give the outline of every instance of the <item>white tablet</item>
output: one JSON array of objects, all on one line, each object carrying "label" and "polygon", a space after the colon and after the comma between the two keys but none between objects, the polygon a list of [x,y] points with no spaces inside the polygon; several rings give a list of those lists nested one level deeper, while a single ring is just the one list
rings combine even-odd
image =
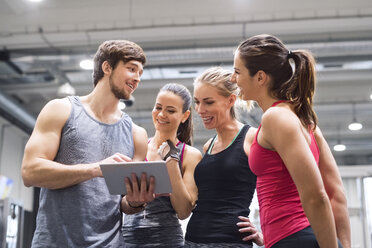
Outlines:
[{"label": "white tablet", "polygon": [[128,162],[108,164],[101,164],[100,167],[107,186],[109,190],[110,194],[115,194],[126,195],[126,188],[124,178],[127,177],[131,180],[131,173],[135,173],[137,176],[138,182],[140,182],[142,172],[147,172],[147,177],[151,176],[155,176],[155,193],[158,194],[165,193],[169,193],[172,191],[169,177],[165,161],[144,161],[142,162]]}]

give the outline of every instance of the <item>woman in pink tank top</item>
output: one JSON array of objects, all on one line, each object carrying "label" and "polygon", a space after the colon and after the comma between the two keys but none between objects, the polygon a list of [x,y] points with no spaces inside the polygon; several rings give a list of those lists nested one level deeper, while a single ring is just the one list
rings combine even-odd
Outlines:
[{"label": "woman in pink tank top", "polygon": [[[237,49],[234,59],[234,72],[232,80],[239,85],[243,100],[255,100],[264,112],[261,123],[251,147],[249,162],[251,169],[257,176],[257,191],[260,208],[261,227],[264,235],[265,247],[339,247],[350,247],[350,226],[346,200],[343,190],[342,181],[338,171],[337,165],[325,140],[317,124],[317,117],[312,106],[315,87],[315,62],[313,56],[305,50],[289,51],[278,38],[270,35],[257,35],[242,42]],[[290,63],[294,63],[294,73]]]}]

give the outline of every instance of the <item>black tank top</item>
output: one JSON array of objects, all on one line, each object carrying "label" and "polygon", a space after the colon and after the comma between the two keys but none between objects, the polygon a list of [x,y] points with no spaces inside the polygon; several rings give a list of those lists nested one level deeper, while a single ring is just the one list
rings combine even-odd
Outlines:
[{"label": "black tank top", "polygon": [[210,154],[206,153],[195,169],[194,177],[198,190],[198,197],[197,204],[194,210],[187,227],[186,240],[198,243],[243,243],[248,244],[248,242],[242,241],[242,237],[247,236],[239,233],[236,223],[239,222],[238,216],[248,216],[250,212],[249,208],[254,192],[256,185],[256,177],[250,170],[247,157],[244,150],[244,140],[250,125],[245,125],[231,145],[221,152],[214,154]]}]

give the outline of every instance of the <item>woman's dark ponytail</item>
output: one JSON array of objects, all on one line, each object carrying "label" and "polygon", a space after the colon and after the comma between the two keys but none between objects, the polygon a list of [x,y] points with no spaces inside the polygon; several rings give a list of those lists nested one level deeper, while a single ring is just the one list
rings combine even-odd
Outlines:
[{"label": "woman's dark ponytail", "polygon": [[[316,73],[315,72],[315,60],[309,51],[299,50],[292,51],[287,49],[283,43],[276,37],[271,35],[256,35],[244,41],[238,46],[237,51],[240,57],[244,62],[246,67],[249,71],[252,77],[260,70],[271,76],[272,81],[269,87],[269,93],[278,100],[287,100],[293,103],[295,112],[301,121],[305,126],[311,126],[315,129],[317,122],[317,117],[313,109],[313,97],[315,90]],[[290,62],[292,58],[295,70],[293,71]]]},{"label": "woman's dark ponytail", "polygon": [[295,50],[297,51],[292,51],[294,63],[295,63],[295,70],[293,75],[289,82],[290,87],[288,87],[287,98],[292,101],[295,109],[295,112],[304,125],[308,126],[313,125],[314,130],[318,121],[317,117],[313,109],[313,98],[315,90],[316,79],[315,64],[315,60],[311,53],[305,50]]}]

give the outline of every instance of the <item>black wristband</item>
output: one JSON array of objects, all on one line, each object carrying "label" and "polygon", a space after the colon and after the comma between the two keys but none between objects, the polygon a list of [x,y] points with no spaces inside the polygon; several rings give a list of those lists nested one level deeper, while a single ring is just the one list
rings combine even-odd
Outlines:
[{"label": "black wristband", "polygon": [[170,158],[176,160],[178,163],[180,160],[178,153],[176,154],[171,154],[166,158]]},{"label": "black wristband", "polygon": [[170,149],[168,153],[164,156],[163,160],[166,161],[168,157],[172,157],[172,158],[177,160],[178,162],[179,160],[179,152],[178,148],[174,145],[172,141],[168,140],[167,141],[168,145]]},{"label": "black wristband", "polygon": [[128,200],[127,202],[129,207],[133,208],[134,209],[144,209],[146,205],[146,203],[141,204],[143,205],[136,206],[132,206],[129,202]]}]

